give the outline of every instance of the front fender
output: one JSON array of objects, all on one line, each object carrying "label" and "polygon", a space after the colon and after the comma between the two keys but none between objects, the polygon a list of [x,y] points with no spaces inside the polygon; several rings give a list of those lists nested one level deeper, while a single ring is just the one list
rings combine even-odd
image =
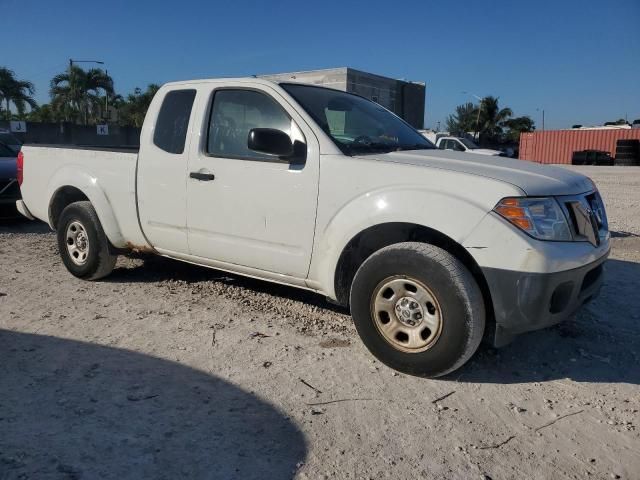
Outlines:
[{"label": "front fender", "polygon": [[[50,200],[49,210],[52,200],[60,189],[66,187],[74,187],[81,191],[89,200],[95,209],[104,231],[111,244],[119,248],[124,247],[126,243],[108,197],[99,182],[97,177],[86,171],[79,165],[68,165],[58,170],[50,180],[47,187],[47,196]],[[51,217],[51,212],[49,211],[49,226],[53,228]]]},{"label": "front fender", "polygon": [[317,231],[309,277],[310,285],[324,292],[331,298],[336,299],[334,280],[339,259],[344,249],[353,238],[367,228],[387,223],[410,223],[437,230],[460,244],[487,213],[491,209],[481,202],[458,196],[450,192],[425,188],[420,186],[396,186],[392,188],[384,188],[366,193],[352,199],[344,205],[321,227]]}]

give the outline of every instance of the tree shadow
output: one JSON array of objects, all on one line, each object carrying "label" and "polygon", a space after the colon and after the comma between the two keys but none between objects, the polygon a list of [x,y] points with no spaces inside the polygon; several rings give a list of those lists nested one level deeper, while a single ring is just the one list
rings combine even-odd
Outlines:
[{"label": "tree shadow", "polygon": [[176,363],[134,352],[52,337],[0,330],[0,478],[89,478],[140,479],[213,478],[238,479],[291,478],[298,463],[305,460],[307,448],[303,434],[286,415],[256,396],[213,376]]},{"label": "tree shadow", "polygon": [[617,383],[640,384],[640,331],[638,327],[640,320],[640,295],[638,291],[640,275],[640,263],[609,259],[606,264],[606,278],[599,297],[581,309],[575,319],[569,320],[550,328],[521,335],[511,344],[501,349],[482,347],[473,359],[459,371],[451,373],[447,378],[468,382],[493,383],[519,383],[540,382],[567,378],[578,382]]},{"label": "tree shadow", "polygon": [[623,231],[611,231],[610,234],[612,238],[627,238],[631,237],[632,238],[636,238],[640,237],[640,235],[631,232]]}]

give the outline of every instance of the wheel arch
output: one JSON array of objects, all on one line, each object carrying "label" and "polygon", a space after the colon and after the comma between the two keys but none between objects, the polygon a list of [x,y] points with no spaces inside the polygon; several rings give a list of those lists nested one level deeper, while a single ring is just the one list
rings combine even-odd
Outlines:
[{"label": "wheel arch", "polygon": [[90,201],[88,197],[78,188],[73,186],[63,186],[56,190],[50,200],[48,212],[49,223],[52,228],[57,229],[59,220],[63,210],[70,204],[80,201]]},{"label": "wheel arch", "polygon": [[60,215],[65,208],[72,203],[85,200],[90,201],[95,210],[104,231],[111,244],[117,247],[122,247],[126,244],[109,199],[95,178],[85,173],[70,172],[63,168],[51,181],[48,188],[49,193],[48,218],[50,227],[56,230]]},{"label": "wheel arch", "polygon": [[348,306],[351,285],[356,272],[365,260],[375,252],[387,246],[408,241],[427,243],[443,249],[458,259],[471,273],[481,290],[486,310],[487,326],[493,325],[494,321],[493,302],[487,281],[481,269],[471,254],[460,244],[445,234],[435,229],[418,224],[406,222],[387,222],[366,228],[354,236],[343,249],[339,257],[334,276],[334,287],[337,302],[344,306]]}]

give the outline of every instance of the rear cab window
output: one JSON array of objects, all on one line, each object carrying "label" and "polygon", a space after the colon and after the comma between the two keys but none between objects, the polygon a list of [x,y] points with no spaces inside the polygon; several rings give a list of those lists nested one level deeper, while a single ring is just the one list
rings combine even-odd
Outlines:
[{"label": "rear cab window", "polygon": [[153,139],[153,143],[159,148],[171,154],[182,154],[184,150],[191,112],[196,94],[196,89],[185,89],[183,90],[174,90],[167,93],[163,100],[156,122]]}]

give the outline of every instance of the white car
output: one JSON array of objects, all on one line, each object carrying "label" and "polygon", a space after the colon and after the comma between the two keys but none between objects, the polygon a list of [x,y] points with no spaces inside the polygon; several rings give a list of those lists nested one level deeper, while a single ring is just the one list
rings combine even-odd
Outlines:
[{"label": "white car", "polygon": [[469,139],[459,137],[445,136],[437,139],[436,146],[440,149],[471,153],[482,155],[497,156],[505,156],[502,151],[497,150],[480,148],[479,146]]},{"label": "white car", "polygon": [[390,367],[412,374],[434,377],[456,370],[472,356],[484,335],[500,347],[522,332],[549,326],[568,317],[597,294],[603,279],[603,264],[609,252],[609,235],[603,203],[591,179],[568,170],[502,158],[439,150],[404,121],[376,103],[348,93],[310,85],[245,78],[177,82],[164,85],[152,101],[141,132],[139,152],[101,148],[24,146],[17,162],[23,198],[17,206],[26,217],[44,220],[56,231],[62,261],[73,275],[94,281],[111,273],[118,255],[134,249],[317,292],[349,308],[360,336],[371,352]]}]

